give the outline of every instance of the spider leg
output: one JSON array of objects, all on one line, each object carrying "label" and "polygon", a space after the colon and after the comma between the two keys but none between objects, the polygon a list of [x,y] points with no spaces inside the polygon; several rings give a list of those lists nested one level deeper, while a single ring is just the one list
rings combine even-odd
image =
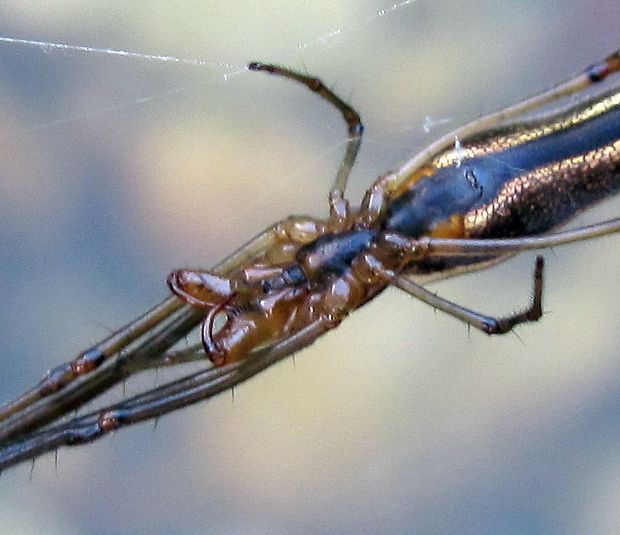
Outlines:
[{"label": "spider leg", "polygon": [[417,154],[397,171],[391,174],[384,189],[388,194],[397,190],[400,185],[414,175],[423,171],[433,159],[441,153],[453,147],[457,139],[462,141],[479,133],[487,131],[508,121],[529,112],[534,111],[562,98],[573,95],[592,85],[602,81],[611,75],[620,72],[620,50],[613,53],[603,60],[591,66],[567,81],[511,106],[479,118],[445,135]]},{"label": "spider leg", "polygon": [[[336,326],[338,322],[326,317],[321,317],[294,335],[256,352],[246,359],[217,368],[213,368],[193,374],[92,413],[71,419],[58,425],[20,437],[14,441],[0,446],[0,470],[64,446],[71,446],[89,443],[117,429],[159,416],[197,402],[208,399],[250,378],[278,361],[311,344],[316,338]],[[173,353],[170,358],[175,358]]]},{"label": "spider leg", "polygon": [[467,323],[477,329],[488,334],[503,334],[509,332],[518,324],[536,321],[542,317],[543,268],[544,264],[542,256],[537,256],[534,275],[534,285],[531,305],[523,311],[499,318],[484,315],[438,296],[405,276],[398,276],[393,279],[392,284],[397,287],[420,300],[450,315]]},{"label": "spider leg", "polygon": [[348,134],[345,152],[329,195],[330,207],[330,226],[335,230],[346,226],[349,222],[349,204],[345,197],[346,185],[360,147],[364,128],[359,113],[331,90],[318,78],[306,75],[290,69],[266,63],[253,62],[248,65],[248,69],[255,71],[262,71],[296,81],[304,85],[330,103],[340,112],[348,127]]},{"label": "spider leg", "polygon": [[497,239],[458,239],[425,237],[416,239],[396,233],[384,233],[382,239],[387,247],[394,247],[399,253],[409,257],[413,261],[429,256],[470,256],[504,254],[552,247],[599,237],[613,233],[620,232],[620,218],[615,218],[603,222],[566,231],[558,232],[532,237]]},{"label": "spider leg", "polygon": [[[49,424],[66,413],[76,409],[137,371],[158,366],[160,361],[166,364],[165,356],[161,353],[170,347],[200,323],[202,314],[175,297],[171,297],[128,324],[101,342],[82,352],[73,359],[52,369],[34,386],[14,400],[0,407],[0,443]],[[320,222],[305,218],[293,217],[267,229],[228,257],[213,269],[213,274],[224,276],[249,262],[263,252],[290,235],[303,239],[321,230]]]},{"label": "spider leg", "polygon": [[124,348],[146,333],[155,328],[163,321],[179,310],[182,306],[182,302],[175,298],[169,298],[163,302],[116,332],[101,342],[82,352],[72,360],[56,367],[49,371],[37,385],[27,391],[16,399],[0,407],[0,423],[4,420],[44,398],[58,392],[77,379],[93,371]]},{"label": "spider leg", "polygon": [[80,381],[72,381],[55,393],[47,393],[44,397],[12,414],[0,424],[0,444],[13,441],[26,434],[42,428],[90,401],[139,370],[150,366],[150,363],[161,359],[163,353],[183,337],[201,321],[202,313],[186,305],[159,326],[153,329],[135,345],[128,348],[99,365],[95,370],[82,376]]}]

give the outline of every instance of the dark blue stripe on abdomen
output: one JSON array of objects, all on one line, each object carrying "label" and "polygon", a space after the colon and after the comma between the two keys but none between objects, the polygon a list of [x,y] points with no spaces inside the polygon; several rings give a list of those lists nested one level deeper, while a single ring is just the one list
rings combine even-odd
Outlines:
[{"label": "dark blue stripe on abdomen", "polygon": [[382,228],[415,237],[428,233],[436,223],[444,221],[454,214],[462,214],[474,208],[488,203],[493,200],[502,185],[516,177],[547,164],[591,151],[608,144],[620,137],[620,109],[617,108],[584,123],[500,152],[464,161],[462,165],[439,169],[434,175],[416,182],[411,189],[393,201],[383,222]]}]

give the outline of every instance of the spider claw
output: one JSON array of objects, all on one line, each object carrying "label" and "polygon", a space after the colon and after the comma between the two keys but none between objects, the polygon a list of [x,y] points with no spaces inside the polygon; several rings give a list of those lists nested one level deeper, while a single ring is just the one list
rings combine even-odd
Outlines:
[{"label": "spider claw", "polygon": [[202,324],[202,340],[206,355],[213,362],[214,366],[220,366],[225,363],[228,352],[224,347],[215,340],[213,330],[215,319],[219,313],[229,306],[231,302],[237,295],[234,294],[211,308]]},{"label": "spider claw", "polygon": [[209,309],[214,306],[223,298],[228,299],[233,293],[232,283],[230,279],[216,275],[206,271],[197,271],[186,269],[172,271],[166,280],[167,284],[172,292],[178,297],[193,306],[204,309]]}]

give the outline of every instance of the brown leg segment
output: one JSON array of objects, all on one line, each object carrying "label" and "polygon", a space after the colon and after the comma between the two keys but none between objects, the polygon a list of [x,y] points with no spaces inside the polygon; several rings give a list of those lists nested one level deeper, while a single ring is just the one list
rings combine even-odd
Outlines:
[{"label": "brown leg segment", "polygon": [[339,110],[348,127],[348,134],[345,154],[339,168],[329,196],[330,202],[330,220],[333,231],[347,226],[349,217],[349,206],[344,196],[347,182],[361,144],[363,132],[363,126],[360,116],[356,111],[322,83],[319,78],[306,75],[290,69],[270,64],[255,62],[248,64],[248,69],[255,71],[262,71],[296,81],[304,85],[327,101]]}]

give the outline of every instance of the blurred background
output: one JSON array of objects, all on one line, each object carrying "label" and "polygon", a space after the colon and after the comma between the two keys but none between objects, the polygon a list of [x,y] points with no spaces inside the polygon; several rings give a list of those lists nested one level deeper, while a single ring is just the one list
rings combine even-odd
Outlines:
[{"label": "blurred background", "polygon": [[[296,84],[242,70],[249,60],[268,60],[317,74],[361,112],[367,134],[351,180],[350,197],[356,201],[378,175],[398,166],[427,143],[467,121],[557,83],[620,47],[620,5],[616,0],[572,1],[417,0],[394,7],[393,0],[287,2],[135,1],[4,1],[0,7],[0,36],[204,60],[204,67],[0,43],[0,364],[0,401],[7,401],[37,381],[47,369],[71,357],[167,296],[165,277],[175,267],[209,267],[272,222],[293,213],[326,214],[326,195],[343,149],[345,127],[335,111]],[[31,477],[28,463],[3,473],[0,482],[0,532],[25,534],[132,533],[504,533],[611,533],[620,531],[620,336],[618,332],[618,237],[547,251],[546,315],[540,323],[519,328],[517,336],[489,338],[395,291],[386,292],[311,347],[239,387],[233,402],[228,394],[163,418],[155,430],[149,422],[89,446],[59,451],[57,470],[51,454],[38,460]],[[432,286],[442,295],[487,313],[505,314],[528,303],[534,254],[525,254],[495,269]],[[128,395],[175,376],[167,369],[127,383]],[[620,203],[613,200],[582,216],[576,224],[618,216]],[[122,398],[120,387],[108,399]]]}]

